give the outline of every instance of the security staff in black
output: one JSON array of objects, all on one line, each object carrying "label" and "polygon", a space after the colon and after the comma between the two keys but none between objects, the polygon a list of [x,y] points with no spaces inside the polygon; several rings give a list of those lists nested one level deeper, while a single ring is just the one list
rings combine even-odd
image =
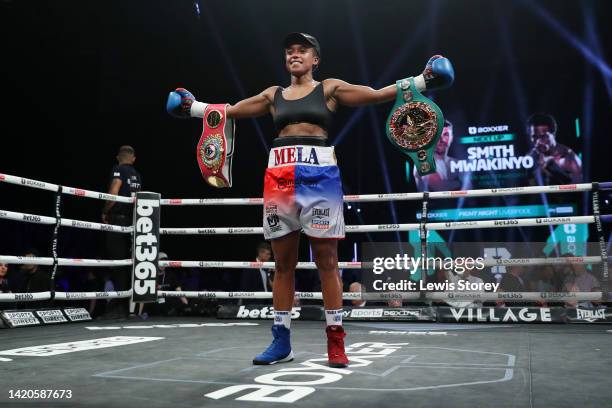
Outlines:
[{"label": "security staff in black", "polygon": [[[130,197],[141,190],[141,176],[133,165],[136,159],[135,152],[132,146],[121,146],[116,157],[118,164],[113,167],[110,178],[108,194]],[[106,201],[102,215],[102,221],[107,224],[125,226],[132,225],[133,213],[133,205],[111,201]],[[108,259],[127,259],[131,257],[131,249],[132,243],[130,234],[111,232],[106,232],[106,248]],[[111,277],[116,291],[129,290],[131,286],[130,279],[131,275],[129,267],[114,267]],[[113,314],[122,315],[117,317],[127,316],[129,303],[124,300],[116,303],[116,307],[111,308]]]}]

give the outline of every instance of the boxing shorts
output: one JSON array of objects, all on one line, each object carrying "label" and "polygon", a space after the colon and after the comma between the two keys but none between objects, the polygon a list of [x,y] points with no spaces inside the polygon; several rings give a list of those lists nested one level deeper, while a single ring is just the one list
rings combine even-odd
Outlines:
[{"label": "boxing shorts", "polygon": [[339,170],[333,147],[297,144],[286,146],[274,147],[270,152],[269,160],[264,179],[264,200],[263,223],[264,235],[266,239],[279,238],[292,232],[302,230],[309,237],[329,239],[344,239],[345,229],[343,213],[343,194]]}]

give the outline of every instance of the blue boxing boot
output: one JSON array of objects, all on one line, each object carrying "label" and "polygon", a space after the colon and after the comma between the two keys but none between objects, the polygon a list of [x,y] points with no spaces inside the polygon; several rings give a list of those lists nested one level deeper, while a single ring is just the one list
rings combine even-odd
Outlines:
[{"label": "blue boxing boot", "polygon": [[274,324],[272,327],[273,340],[269,347],[262,353],[256,356],[253,360],[253,365],[269,365],[281,362],[287,362],[292,361],[294,357],[292,351],[290,341],[290,330],[283,325],[279,324]]},{"label": "blue boxing boot", "polygon": [[440,55],[434,55],[428,61],[422,74],[414,78],[414,83],[416,88],[420,92],[444,89],[449,87],[453,84],[455,75],[453,66],[450,60]]}]

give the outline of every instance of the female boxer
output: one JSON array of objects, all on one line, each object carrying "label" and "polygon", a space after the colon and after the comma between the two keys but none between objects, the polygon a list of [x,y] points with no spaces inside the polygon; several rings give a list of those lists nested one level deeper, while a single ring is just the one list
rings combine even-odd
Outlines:
[{"label": "female boxer", "polygon": [[[348,363],[344,348],[345,333],[342,326],[342,285],[338,270],[337,239],[344,239],[343,194],[334,148],[328,145],[328,134],[334,113],[340,104],[353,107],[396,100],[396,84],[376,90],[366,86],[354,85],[338,79],[314,80],[313,73],[321,62],[321,49],[315,37],[302,33],[290,33],[284,40],[285,66],[292,80],[289,87],[272,86],[255,96],[248,98],[228,107],[226,113],[229,118],[249,118],[271,114],[278,132],[274,140],[264,181],[264,201],[263,222],[265,238],[271,240],[276,265],[273,286],[274,323],[272,328],[273,340],[270,346],[253,360],[253,364],[264,365],[293,360],[290,342],[291,311],[294,298],[294,278],[301,230],[309,237],[315,261],[320,275],[327,327],[328,360],[331,367],[346,367]],[[415,78],[415,86],[421,91],[447,87],[453,82],[452,67],[445,58],[434,65],[434,61],[443,57],[436,55],[429,60],[423,73]],[[207,104],[195,101],[194,96],[182,87],[175,91],[181,98],[174,96],[175,103],[168,103],[169,113],[180,117],[203,117]]]}]

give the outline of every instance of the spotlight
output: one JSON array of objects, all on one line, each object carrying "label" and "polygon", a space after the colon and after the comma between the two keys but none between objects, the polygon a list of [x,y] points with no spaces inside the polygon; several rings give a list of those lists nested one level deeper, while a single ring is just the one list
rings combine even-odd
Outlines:
[{"label": "spotlight", "polygon": [[362,209],[358,208],[355,210],[359,213],[362,211],[360,210]]},{"label": "spotlight", "polygon": [[347,209],[351,210],[350,209],[353,207],[349,204],[347,204]]}]

